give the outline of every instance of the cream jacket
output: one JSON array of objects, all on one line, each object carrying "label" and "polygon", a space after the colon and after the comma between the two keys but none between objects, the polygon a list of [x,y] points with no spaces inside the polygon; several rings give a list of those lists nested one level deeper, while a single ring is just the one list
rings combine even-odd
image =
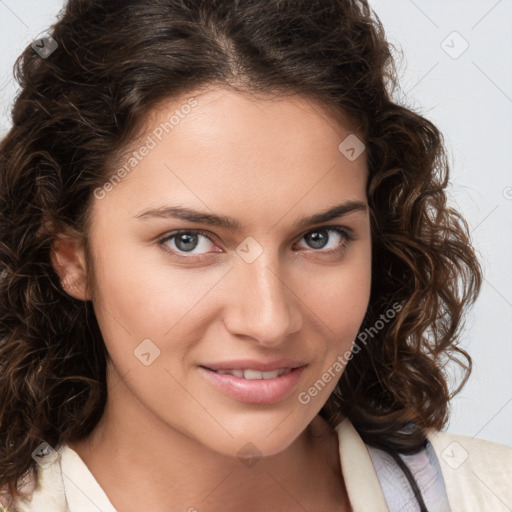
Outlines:
[{"label": "cream jacket", "polygon": [[[402,458],[413,472],[418,483],[429,512],[512,512],[512,449],[500,444],[444,432],[431,431],[429,435],[429,450]],[[401,469],[392,465],[384,452],[366,446],[350,422],[346,419],[335,429],[338,435],[341,467],[353,512],[417,512],[419,507]],[[78,454],[67,445],[63,445],[57,451],[59,456],[50,466],[43,468],[37,464],[38,483],[33,493],[12,504],[5,510],[12,512],[117,512],[102,489]]]}]

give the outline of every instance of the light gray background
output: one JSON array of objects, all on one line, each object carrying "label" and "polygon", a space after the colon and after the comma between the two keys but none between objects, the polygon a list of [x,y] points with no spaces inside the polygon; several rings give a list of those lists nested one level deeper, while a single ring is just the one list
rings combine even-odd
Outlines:
[{"label": "light gray background", "polygon": [[[474,371],[463,391],[453,399],[448,431],[512,445],[512,241],[512,30],[512,0],[369,0],[383,23],[389,40],[404,56],[397,55],[401,92],[396,99],[433,121],[443,133],[451,157],[452,179],[450,194],[452,205],[462,211],[469,223],[473,240],[484,267],[485,277],[481,294],[467,319],[461,345],[468,350],[474,361]],[[24,47],[43,35],[63,5],[63,0],[0,0],[0,137],[9,129],[9,107],[17,91],[12,75],[12,64]],[[468,49],[461,53],[467,43]]]}]

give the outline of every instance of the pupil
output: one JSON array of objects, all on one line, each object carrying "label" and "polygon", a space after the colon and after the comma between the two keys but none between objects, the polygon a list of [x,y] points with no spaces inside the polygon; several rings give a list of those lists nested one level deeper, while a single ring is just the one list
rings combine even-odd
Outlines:
[{"label": "pupil", "polygon": [[176,243],[179,249],[182,250],[186,251],[194,249],[189,246],[187,248],[186,244],[184,248],[180,247],[180,243],[182,243],[185,239],[185,244],[188,243],[193,242],[197,242],[197,235],[183,234],[177,238],[177,239]]},{"label": "pupil", "polygon": [[[310,244],[315,248],[322,248],[325,244],[326,236],[321,233],[325,233],[325,229],[321,231],[315,232],[309,235],[308,236],[310,240]],[[320,240],[320,242],[317,241]],[[323,239],[323,244],[322,242]]]}]

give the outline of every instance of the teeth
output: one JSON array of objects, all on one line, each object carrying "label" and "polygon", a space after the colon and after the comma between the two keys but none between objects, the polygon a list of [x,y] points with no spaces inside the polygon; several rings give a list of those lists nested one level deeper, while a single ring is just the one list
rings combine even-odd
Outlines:
[{"label": "teeth", "polygon": [[250,369],[238,370],[214,370],[220,374],[228,374],[233,375],[240,378],[244,378],[249,380],[262,379],[271,379],[276,378],[282,375],[291,371],[288,367],[284,369],[279,369],[272,371],[263,372],[255,370]]},{"label": "teeth", "polygon": [[243,378],[244,376],[244,372],[241,370],[216,370],[217,373],[224,374],[228,374],[236,376],[240,378]]}]

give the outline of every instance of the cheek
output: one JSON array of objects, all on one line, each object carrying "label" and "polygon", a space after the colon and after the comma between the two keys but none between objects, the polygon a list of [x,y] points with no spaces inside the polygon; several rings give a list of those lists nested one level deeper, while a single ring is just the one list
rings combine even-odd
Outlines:
[{"label": "cheek", "polygon": [[331,303],[337,306],[324,309],[330,312],[330,319],[334,326],[333,330],[345,334],[352,340],[355,338],[366,313],[369,302],[371,286],[370,271],[361,273],[355,272],[341,284],[341,288],[336,294]]},{"label": "cheek", "polygon": [[[305,392],[299,398],[304,405],[311,402],[318,404],[327,399],[341,376],[349,360],[353,346],[367,310],[370,298],[371,284],[371,261],[367,252],[362,251],[358,254],[354,254],[354,259],[339,267],[322,283],[323,293],[319,293],[319,288],[315,287],[316,294],[310,296],[309,301],[311,308],[322,321],[323,345],[323,353],[319,357],[319,365],[312,371],[318,380],[310,383],[313,387],[301,391]],[[317,347],[322,346],[319,342]]]},{"label": "cheek", "polygon": [[[164,294],[167,284],[164,276],[156,274],[154,262],[147,261],[136,247],[129,245],[121,238],[116,238],[116,234],[104,230],[96,237],[94,258],[95,270],[95,290],[93,303],[97,319],[107,348],[113,358],[123,362],[123,366],[130,365],[135,361],[133,351],[144,339],[152,339],[157,344],[165,325],[172,325],[175,306],[172,302],[173,297],[171,293]],[[159,305],[158,311],[154,305]]]},{"label": "cheek", "polygon": [[205,323],[211,308],[211,292],[226,273],[227,268],[206,269],[202,272],[195,269],[179,268],[167,263],[165,251],[156,248],[137,248],[132,245],[124,247],[122,243],[113,240],[109,248],[101,253],[96,273],[95,312],[108,349],[114,359],[114,353],[129,363],[135,348],[145,339],[151,339],[165,356],[169,349],[174,353],[179,352],[199,337],[201,328]]},{"label": "cheek", "polygon": [[315,345],[315,350],[318,362],[312,370],[312,376],[300,390],[297,397],[300,404],[306,406],[320,408],[328,399],[340,378],[350,358],[354,343],[368,306],[371,287],[371,267],[368,261],[360,260],[360,264],[344,268],[340,267],[337,273],[332,274],[330,280],[324,284],[323,293],[309,296],[308,303],[316,318],[320,317],[321,340],[317,339]]},{"label": "cheek", "polygon": [[329,271],[323,270],[321,275],[318,271],[316,276],[304,281],[300,291],[300,295],[307,305],[323,325],[323,330],[326,334],[328,339],[343,342],[348,338],[350,343],[356,336],[367,310],[369,302],[371,289],[371,260],[367,252],[362,251],[359,253],[355,253],[351,259],[338,267],[333,267]]}]

